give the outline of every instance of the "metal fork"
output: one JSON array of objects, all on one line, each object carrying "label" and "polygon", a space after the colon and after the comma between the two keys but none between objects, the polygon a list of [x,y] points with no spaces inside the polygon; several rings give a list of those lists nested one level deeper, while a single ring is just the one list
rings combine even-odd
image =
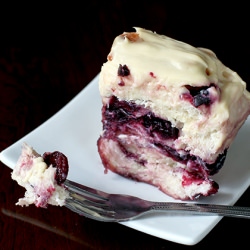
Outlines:
[{"label": "metal fork", "polygon": [[171,213],[176,212],[183,212],[184,214],[199,215],[216,215],[250,219],[250,207],[245,207],[210,204],[188,203],[170,202],[154,202],[127,195],[115,194],[111,194],[84,186],[69,180],[66,180],[64,184],[70,195],[70,198],[66,199],[65,206],[72,211],[89,218],[100,221],[107,222],[120,222],[135,219],[147,213],[159,211],[163,211]]}]

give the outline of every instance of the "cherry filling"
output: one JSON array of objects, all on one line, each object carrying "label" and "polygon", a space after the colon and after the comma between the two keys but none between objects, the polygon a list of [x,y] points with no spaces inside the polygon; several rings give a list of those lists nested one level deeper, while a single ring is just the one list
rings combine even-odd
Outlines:
[{"label": "cherry filling", "polygon": [[141,164],[144,165],[146,161],[140,161],[138,156],[129,152],[122,146],[117,137],[120,134],[126,134],[145,135],[152,144],[160,150],[165,155],[172,158],[173,160],[186,165],[188,171],[194,175],[213,175],[219,171],[223,165],[228,151],[226,149],[217,159],[215,163],[211,164],[206,163],[202,159],[187,152],[178,153],[178,151],[162,142],[174,140],[178,138],[179,132],[178,128],[172,126],[171,122],[155,116],[153,113],[143,106],[135,104],[134,102],[120,101],[114,96],[110,100],[109,104],[102,107],[102,118],[104,133],[103,137],[117,141],[120,146],[122,152],[128,157],[132,157]]},{"label": "cherry filling", "polygon": [[45,162],[48,166],[52,164],[52,166],[56,168],[56,173],[55,180],[56,180],[58,185],[60,185],[66,180],[68,173],[69,168],[68,161],[67,157],[63,154],[60,152],[56,151],[52,153],[48,152],[44,152],[43,157]]}]

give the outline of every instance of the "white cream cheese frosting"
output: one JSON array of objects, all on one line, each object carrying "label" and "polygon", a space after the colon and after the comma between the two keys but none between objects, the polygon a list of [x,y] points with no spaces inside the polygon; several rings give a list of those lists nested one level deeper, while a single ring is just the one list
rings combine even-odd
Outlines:
[{"label": "white cream cheese frosting", "polygon": [[113,44],[112,49],[108,57],[113,59],[109,60],[113,64],[104,65],[104,67],[117,67],[117,64],[125,64],[130,65],[131,73],[134,78],[134,82],[140,82],[143,75],[153,72],[157,82],[157,76],[160,76],[162,82],[167,86],[189,84],[193,86],[197,86],[209,84],[212,82],[216,84],[226,82],[237,82],[243,85],[245,89],[245,82],[234,72],[225,66],[219,61],[214,53],[210,50],[202,48],[196,48],[188,44],[173,39],[163,35],[159,35],[151,31],[140,28],[135,28],[137,37],[135,36],[135,40],[131,40],[131,33],[126,33],[116,38]]}]

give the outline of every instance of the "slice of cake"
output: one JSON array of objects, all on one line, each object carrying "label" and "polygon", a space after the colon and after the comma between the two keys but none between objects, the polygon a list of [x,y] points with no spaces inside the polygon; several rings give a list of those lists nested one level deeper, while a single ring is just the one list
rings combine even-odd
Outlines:
[{"label": "slice of cake", "polygon": [[16,180],[18,184],[26,189],[25,196],[24,198],[19,199],[17,205],[25,206],[29,206],[30,204],[34,204],[38,207],[46,208],[49,204],[59,206],[63,206],[66,198],[68,198],[69,194],[65,187],[62,185],[67,177],[69,167],[67,157],[63,154],[57,151],[51,153],[47,152],[43,154],[43,157],[39,154],[31,147],[25,143],[24,143],[22,147],[22,151],[17,163],[11,175],[13,180]]},{"label": "slice of cake", "polygon": [[202,196],[208,196],[218,192],[219,185],[210,178],[219,171],[224,163],[228,149],[250,112],[250,94],[246,89],[246,84],[234,71],[223,65],[213,52],[207,49],[194,47],[185,43],[170,38],[141,28],[135,28],[136,32],[124,33],[115,38],[106,63],[102,66],[99,83],[99,89],[103,104],[102,113],[103,132],[98,141],[98,150],[104,167],[123,176],[154,185],[173,198],[183,200],[192,200]]}]

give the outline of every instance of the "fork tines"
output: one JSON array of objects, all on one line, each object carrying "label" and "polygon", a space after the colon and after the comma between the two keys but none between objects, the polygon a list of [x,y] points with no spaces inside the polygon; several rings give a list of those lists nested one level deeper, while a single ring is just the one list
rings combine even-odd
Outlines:
[{"label": "fork tines", "polygon": [[111,207],[106,203],[109,201],[108,196],[108,194],[104,193],[104,192],[93,189],[74,182],[72,181],[66,180],[64,184],[66,188],[69,192],[69,196],[70,196],[65,202],[65,206],[72,211],[90,218],[95,219],[99,218],[99,220],[104,221],[104,217],[105,219],[108,212],[110,217],[112,217],[111,213],[114,213],[114,211],[110,211],[109,207]]}]

